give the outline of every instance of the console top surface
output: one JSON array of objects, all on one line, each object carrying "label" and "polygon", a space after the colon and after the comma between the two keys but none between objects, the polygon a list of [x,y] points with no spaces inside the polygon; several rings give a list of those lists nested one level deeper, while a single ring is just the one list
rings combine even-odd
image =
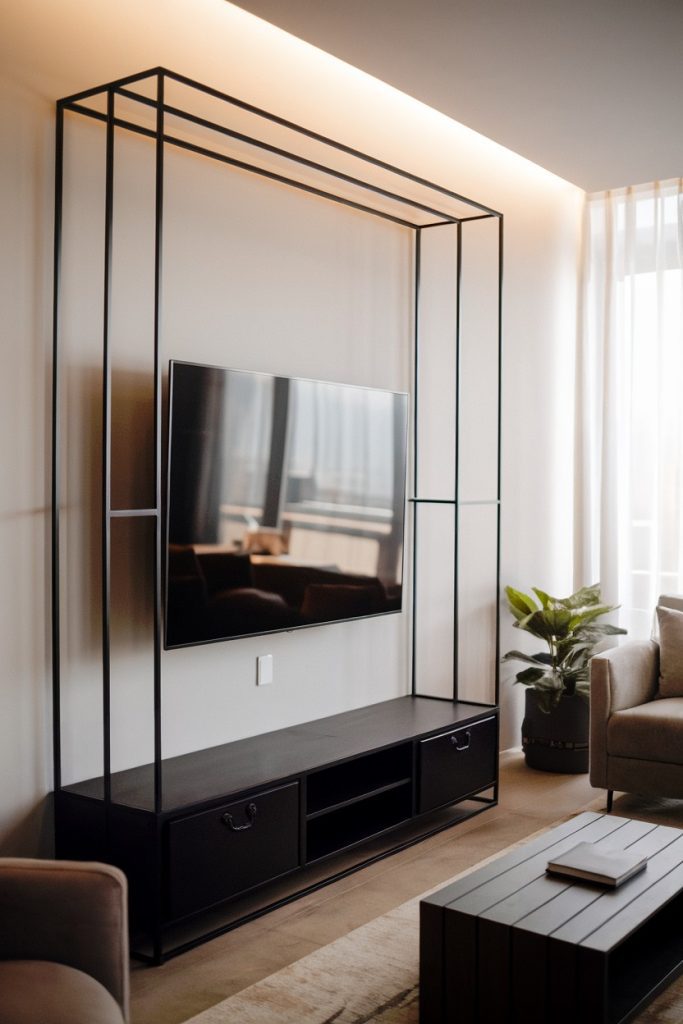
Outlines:
[{"label": "console top surface", "polygon": [[[162,762],[163,810],[169,812],[226,796],[242,793],[399,743],[446,730],[494,714],[497,708],[433,698],[406,696],[271,732],[167,759]],[[150,764],[111,774],[112,798],[114,803],[149,811],[154,809],[154,766]],[[103,799],[103,779],[99,777],[63,787],[66,792],[97,799]]]}]

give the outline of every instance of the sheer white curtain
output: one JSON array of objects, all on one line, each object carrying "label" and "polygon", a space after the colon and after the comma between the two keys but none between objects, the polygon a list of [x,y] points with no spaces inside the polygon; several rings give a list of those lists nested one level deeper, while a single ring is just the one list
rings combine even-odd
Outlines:
[{"label": "sheer white curtain", "polygon": [[605,599],[622,604],[619,620],[633,639],[649,635],[657,595],[662,592],[683,592],[683,179],[591,195],[587,199],[584,243],[583,296],[577,367],[577,499],[575,511],[575,573],[577,584],[601,580]]}]

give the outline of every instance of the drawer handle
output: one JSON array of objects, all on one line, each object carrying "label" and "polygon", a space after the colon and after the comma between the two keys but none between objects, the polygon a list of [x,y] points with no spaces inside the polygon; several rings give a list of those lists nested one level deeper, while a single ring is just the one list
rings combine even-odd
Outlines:
[{"label": "drawer handle", "polygon": [[253,827],[257,813],[257,807],[253,802],[248,804],[246,811],[248,821],[240,825],[236,825],[232,815],[226,811],[221,817],[222,822],[233,831],[238,832],[247,830]]},{"label": "drawer handle", "polygon": [[468,749],[470,745],[471,739],[471,733],[468,729],[465,734],[465,741],[461,746],[458,742],[458,738],[455,734],[450,737],[452,743],[458,751],[464,751]]}]

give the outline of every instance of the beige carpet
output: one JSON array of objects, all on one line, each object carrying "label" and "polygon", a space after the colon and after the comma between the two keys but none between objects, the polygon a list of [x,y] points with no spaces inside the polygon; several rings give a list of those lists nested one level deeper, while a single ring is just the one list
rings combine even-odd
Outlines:
[{"label": "beige carpet", "polygon": [[[419,1016],[418,961],[418,906],[425,893],[392,910],[192,1018],[185,1024],[371,1024],[417,1024]],[[683,1024],[683,981],[681,977],[635,1019],[640,1024]],[[533,838],[529,836],[448,880],[453,881],[498,858]],[[429,891],[435,891],[449,883],[444,881]]]}]

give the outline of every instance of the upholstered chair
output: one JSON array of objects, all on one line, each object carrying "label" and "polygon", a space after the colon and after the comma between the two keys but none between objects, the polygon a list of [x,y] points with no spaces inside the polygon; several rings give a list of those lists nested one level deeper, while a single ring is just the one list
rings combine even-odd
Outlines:
[{"label": "upholstered chair", "polygon": [[592,786],[607,789],[607,810],[611,810],[614,790],[659,797],[683,798],[683,596],[662,595],[658,601],[656,637],[647,641],[627,643],[595,656],[590,665],[590,779]]},{"label": "upholstered chair", "polygon": [[124,1024],[128,1021],[129,979],[126,878],[119,870],[104,864],[8,858],[0,860],[0,1021],[4,1024]]}]

